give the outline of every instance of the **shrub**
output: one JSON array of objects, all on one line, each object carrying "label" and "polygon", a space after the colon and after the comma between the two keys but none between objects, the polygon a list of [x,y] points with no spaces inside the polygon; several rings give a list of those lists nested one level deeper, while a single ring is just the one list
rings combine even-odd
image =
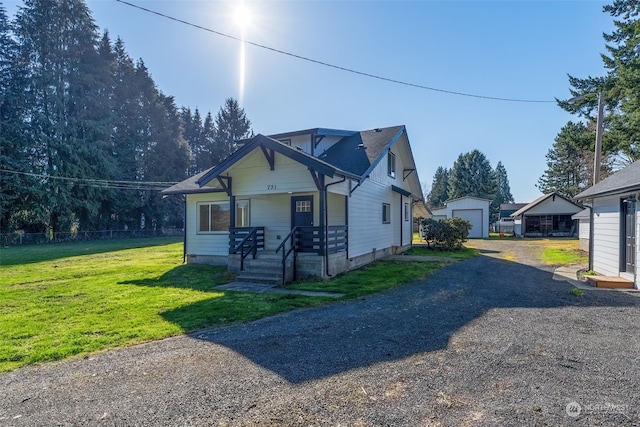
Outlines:
[{"label": "shrub", "polygon": [[472,226],[469,221],[459,218],[454,217],[449,219],[437,220],[430,218],[424,219],[422,224],[423,232],[423,238],[426,240],[429,247],[433,244],[435,246],[445,250],[451,250],[460,249],[465,241],[468,239],[469,232]]}]

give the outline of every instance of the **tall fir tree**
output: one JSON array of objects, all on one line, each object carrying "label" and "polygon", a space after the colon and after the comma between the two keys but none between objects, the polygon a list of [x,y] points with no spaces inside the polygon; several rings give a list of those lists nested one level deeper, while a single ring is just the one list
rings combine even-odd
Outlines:
[{"label": "tall fir tree", "polygon": [[513,195],[512,195],[506,169],[501,161],[499,161],[496,166],[494,171],[497,189],[496,197],[495,198],[494,203],[498,205],[505,203],[513,203],[514,201]]},{"label": "tall fir tree", "polygon": [[251,124],[244,111],[239,105],[238,101],[232,98],[228,98],[217,114],[215,120],[215,135],[214,146],[211,157],[212,166],[218,163],[232,153],[236,148],[236,141],[251,136]]},{"label": "tall fir tree", "polygon": [[[30,138],[33,142],[32,169],[45,176],[40,185],[34,192],[39,199],[35,210],[43,224],[56,230],[67,230],[76,221],[79,210],[85,209],[94,214],[96,192],[88,187],[82,188],[73,178],[85,178],[104,173],[104,169],[111,167],[108,157],[104,119],[100,93],[102,89],[96,76],[99,65],[97,49],[97,29],[84,2],[80,0],[27,0],[17,14],[15,32],[19,46],[18,53],[20,60],[27,64],[27,77],[29,83],[23,92]],[[61,180],[56,177],[65,177],[73,180]]]},{"label": "tall fir tree", "polygon": [[440,166],[437,169],[434,176],[432,185],[427,197],[427,207],[431,209],[444,206],[444,202],[449,199],[449,191],[448,187],[449,185],[450,173],[449,169]]},{"label": "tall fir tree", "polygon": [[485,155],[476,149],[468,153],[460,154],[453,166],[450,172],[449,187],[449,197],[454,198],[470,196],[489,199],[493,199],[497,190],[495,178],[490,164]]}]

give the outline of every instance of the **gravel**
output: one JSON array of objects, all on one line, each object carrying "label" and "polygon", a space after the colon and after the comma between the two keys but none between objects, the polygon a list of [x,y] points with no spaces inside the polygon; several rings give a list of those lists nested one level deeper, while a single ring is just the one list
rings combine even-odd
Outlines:
[{"label": "gravel", "polygon": [[107,426],[274,425],[424,426],[505,425],[640,425],[640,343],[637,328],[640,323],[640,297],[624,292],[587,292],[582,296],[570,295],[571,283],[552,280],[552,269],[537,264],[535,254],[539,248],[527,241],[477,241],[483,256],[449,265],[425,280],[366,298],[309,309],[303,309],[249,323],[225,327],[67,361],[24,368],[0,375],[0,426],[101,425]]}]

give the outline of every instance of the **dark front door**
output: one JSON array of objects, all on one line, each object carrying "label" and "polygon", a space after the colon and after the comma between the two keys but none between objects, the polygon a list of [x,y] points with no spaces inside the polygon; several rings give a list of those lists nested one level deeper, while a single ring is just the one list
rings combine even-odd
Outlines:
[{"label": "dark front door", "polygon": [[624,218],[623,216],[625,243],[624,247],[625,257],[624,271],[626,272],[633,273],[635,268],[635,226],[635,200],[628,199],[623,201]]},{"label": "dark front door", "polygon": [[293,196],[291,199],[291,208],[292,228],[296,226],[313,226],[313,196]]}]

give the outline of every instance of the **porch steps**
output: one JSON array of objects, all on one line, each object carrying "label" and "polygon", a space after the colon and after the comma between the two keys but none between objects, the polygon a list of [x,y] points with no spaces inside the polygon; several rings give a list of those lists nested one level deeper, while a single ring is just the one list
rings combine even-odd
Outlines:
[{"label": "porch steps", "polygon": [[237,281],[241,282],[256,283],[273,286],[281,285],[282,281],[282,257],[274,255],[258,255],[257,259],[246,258],[244,266],[244,270],[240,272],[236,278]]},{"label": "porch steps", "polygon": [[589,275],[585,276],[587,280],[591,285],[595,287],[606,288],[612,288],[633,289],[634,285],[633,281],[628,280],[621,277],[615,276],[607,276]]}]

